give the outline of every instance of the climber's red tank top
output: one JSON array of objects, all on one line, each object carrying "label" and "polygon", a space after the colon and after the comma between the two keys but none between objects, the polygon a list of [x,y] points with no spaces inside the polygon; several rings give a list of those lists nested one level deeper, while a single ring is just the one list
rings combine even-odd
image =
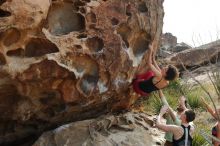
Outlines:
[{"label": "climber's red tank top", "polygon": [[[154,74],[152,71],[149,71],[143,74],[137,75],[136,79],[134,79],[132,85],[133,83],[133,88],[135,92],[143,96],[149,96],[149,94],[153,91],[160,90],[153,84],[153,80]],[[160,81],[156,83],[156,84],[160,82]]]}]

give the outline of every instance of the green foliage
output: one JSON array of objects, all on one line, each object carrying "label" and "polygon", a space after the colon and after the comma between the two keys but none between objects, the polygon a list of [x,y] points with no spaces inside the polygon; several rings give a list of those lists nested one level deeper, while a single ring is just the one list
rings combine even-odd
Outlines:
[{"label": "green foliage", "polygon": [[220,90],[220,72],[216,72],[215,77],[216,75],[216,82],[219,92]]},{"label": "green foliage", "polygon": [[191,89],[191,93],[190,91],[186,96],[187,97],[189,106],[193,109],[201,108],[202,103],[201,102],[199,98],[200,98],[200,96],[204,94],[203,90],[200,88],[198,87],[196,88],[192,90]]},{"label": "green foliage", "polygon": [[[181,80],[180,79],[172,82],[171,81],[168,87],[164,89],[163,90],[164,95],[165,95],[168,102],[170,106],[174,109],[176,109],[178,102],[179,97],[183,95],[186,95],[184,96],[188,97],[186,93],[191,93],[190,86],[186,84],[181,84]],[[157,92],[155,92],[150,98],[147,102],[148,110],[152,110],[155,113],[159,113],[160,109],[162,105],[161,101]],[[193,108],[201,107],[198,105],[200,104],[196,94],[190,94],[188,99],[190,99],[189,104],[191,104]]]},{"label": "green foliage", "polygon": [[214,83],[217,89],[217,91],[218,93],[216,94],[220,94],[220,72],[218,71],[213,71],[213,75]]},{"label": "green foliage", "polygon": [[157,114],[159,113],[162,106],[162,103],[159,97],[160,96],[158,96],[154,94],[150,96],[149,100],[145,103],[145,107],[147,108],[144,108],[148,111],[150,111]]},{"label": "green foliage", "polygon": [[188,102],[189,106],[193,109],[200,108],[201,106],[201,104],[199,98],[198,99],[197,95],[190,95],[188,98]]},{"label": "green foliage", "polygon": [[208,144],[208,142],[204,139],[202,135],[197,132],[196,132],[194,136],[193,135],[193,139],[192,146],[203,146],[204,144],[204,146]]},{"label": "green foliage", "polygon": [[[198,86],[194,87],[192,87],[186,83],[181,82],[180,78],[179,80],[178,80],[171,82],[167,88],[163,89],[163,92],[170,106],[174,109],[176,109],[178,102],[179,97],[184,95],[187,99],[188,101],[188,105],[193,109],[201,108],[200,96],[204,95],[204,91],[199,87]],[[149,107],[147,109],[152,111],[155,113],[159,113],[160,109],[162,105],[160,98],[157,92],[155,92],[149,99],[145,105]]]},{"label": "green foliage", "polygon": [[[158,114],[162,106],[162,103],[160,98],[158,94],[155,92],[149,99],[146,104],[146,107],[148,107],[147,109],[157,114]],[[178,97],[175,93],[171,94],[166,91],[164,91],[164,95],[166,96],[167,101],[171,107],[175,109],[178,103]]]},{"label": "green foliage", "polygon": [[210,133],[211,135],[211,131],[210,128],[211,130],[211,125],[207,125],[204,123],[202,122],[204,121],[199,121],[196,123],[196,127],[195,132],[193,136],[193,141],[192,146],[207,146],[205,145],[209,146],[208,141],[205,139],[208,139],[211,143],[211,139],[208,137],[206,137],[204,138],[201,133],[202,131],[209,135]]},{"label": "green foliage", "polygon": [[[187,98],[188,103],[191,109],[196,109],[201,107],[201,103],[199,97],[204,94],[204,91],[199,87],[198,86],[194,87],[184,82],[182,82],[182,84],[180,79],[170,83],[169,87],[163,91],[167,93],[167,96],[165,97],[171,97],[171,100],[175,100],[175,101],[171,101],[171,103],[172,105],[172,102],[176,102],[177,101],[175,99],[178,98],[183,95]],[[170,104],[170,101],[168,101],[169,102]]]},{"label": "green foliage", "polygon": [[162,91],[166,92],[169,96],[170,95],[178,97],[182,95],[182,89],[183,89],[181,84],[181,80],[179,79],[171,82],[170,82],[169,86]]}]

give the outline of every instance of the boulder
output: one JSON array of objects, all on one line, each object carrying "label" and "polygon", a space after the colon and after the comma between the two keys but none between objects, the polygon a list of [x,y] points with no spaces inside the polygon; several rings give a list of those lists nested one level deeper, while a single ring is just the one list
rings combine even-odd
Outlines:
[{"label": "boulder", "polygon": [[146,62],[148,55],[148,46],[153,40],[158,44],[162,30],[163,18],[164,13],[162,4],[163,0],[67,0],[4,0],[0,2],[0,113],[0,145],[18,145],[30,140],[40,135],[45,130],[52,129],[67,122],[77,121],[99,116],[115,109],[126,109],[138,98],[132,94],[131,81],[140,70],[147,67]]},{"label": "boulder", "polygon": [[117,116],[111,115],[104,116],[97,119],[93,119],[81,121],[64,125],[52,131],[45,132],[33,145],[34,146],[76,146],[113,146],[117,145],[124,146],[154,146],[163,145],[165,140],[164,139],[164,133],[162,133],[155,128],[152,128],[153,123],[152,118],[147,115],[143,113],[130,113],[132,112]]},{"label": "boulder", "polygon": [[183,42],[179,43],[175,46],[174,47],[171,51],[174,52],[180,52],[186,50],[191,49],[193,48],[189,45]]},{"label": "boulder", "polygon": [[168,64],[172,64],[179,67],[180,68],[182,68],[182,64],[183,65],[188,68],[191,68],[196,66],[200,66],[204,65],[208,63],[215,63],[219,60],[220,46],[220,41],[216,41],[194,48],[190,49],[177,53],[174,54],[170,56],[165,60]]},{"label": "boulder", "polygon": [[177,45],[177,37],[175,36],[171,33],[165,33],[161,35],[161,48],[164,50],[172,50],[170,49]]}]

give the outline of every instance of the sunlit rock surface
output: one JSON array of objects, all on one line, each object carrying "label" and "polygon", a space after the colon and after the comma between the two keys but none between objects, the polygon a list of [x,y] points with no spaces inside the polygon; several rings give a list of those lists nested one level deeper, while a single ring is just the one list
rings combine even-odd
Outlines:
[{"label": "sunlit rock surface", "polygon": [[70,124],[64,125],[52,131],[46,132],[37,140],[33,146],[75,146],[113,146],[117,145],[124,146],[154,146],[163,145],[165,141],[164,142],[163,136],[164,138],[164,133],[159,132],[157,128],[152,128],[153,123],[152,118],[147,115],[143,113],[139,114],[135,113],[126,113],[126,114],[115,116],[111,116],[109,115],[101,117],[98,119],[94,119],[77,122]]},{"label": "sunlit rock surface", "polygon": [[137,98],[132,95],[131,82],[135,75],[143,68],[147,68],[146,63],[148,52],[148,46],[153,40],[158,42],[161,34],[163,17],[163,9],[162,4],[163,0],[56,0],[4,0],[0,2],[0,113],[0,144],[17,145],[29,140],[40,135],[43,131],[54,128],[67,122],[81,120],[99,116],[112,110],[128,108]]}]

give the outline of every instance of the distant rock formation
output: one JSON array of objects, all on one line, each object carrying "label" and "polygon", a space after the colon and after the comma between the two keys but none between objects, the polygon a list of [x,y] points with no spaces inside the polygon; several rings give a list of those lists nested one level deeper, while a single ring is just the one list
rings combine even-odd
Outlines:
[{"label": "distant rock formation", "polygon": [[147,67],[146,62],[148,55],[148,46],[153,40],[158,43],[161,35],[163,22],[163,0],[64,0],[2,0],[0,3],[0,109],[0,145],[17,145],[30,139],[37,136],[44,131],[58,126],[64,123],[97,117],[110,111],[114,108],[123,109],[127,108],[138,98],[132,94],[131,81],[140,70]]},{"label": "distant rock formation", "polygon": [[185,50],[193,48],[191,46],[183,42],[179,43],[177,43],[177,37],[172,35],[171,33],[164,33],[166,34],[162,34],[161,39],[161,43],[158,55],[161,57],[165,58],[172,55],[173,53],[180,52]]},{"label": "distant rock formation", "polygon": [[164,33],[163,35],[162,33],[161,40],[161,49],[163,50],[167,50],[171,51],[172,49],[170,48],[174,48],[177,44],[177,38],[175,35],[174,37],[172,33]]},{"label": "distant rock formation", "polygon": [[193,48],[189,45],[183,42],[179,43],[171,50],[171,51],[175,53],[178,52],[179,52],[186,50],[191,49]]},{"label": "distant rock formation", "polygon": [[166,59],[166,62],[170,64],[172,64],[179,67],[180,68],[182,68],[182,64],[186,67],[191,68],[197,66],[201,66],[208,63],[215,63],[219,61],[220,59],[220,40],[219,40],[212,42],[195,48],[187,50],[174,54]]}]

